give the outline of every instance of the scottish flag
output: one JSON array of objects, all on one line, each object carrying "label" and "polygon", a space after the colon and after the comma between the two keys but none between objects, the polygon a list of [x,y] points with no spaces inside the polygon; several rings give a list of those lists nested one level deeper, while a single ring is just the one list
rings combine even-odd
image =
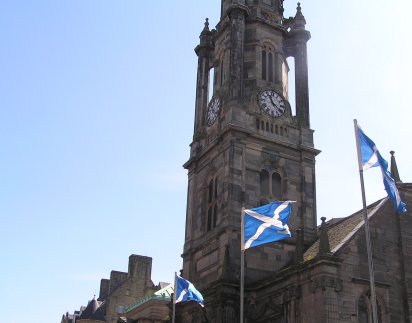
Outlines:
[{"label": "scottish flag", "polygon": [[366,170],[370,168],[380,166],[385,168],[383,169],[388,169],[388,164],[385,159],[381,156],[374,142],[367,136],[358,125],[357,132],[358,130],[358,135],[360,146],[361,154],[361,158],[363,170]]},{"label": "scottish flag", "polygon": [[396,184],[391,175],[388,169],[388,164],[386,160],[381,156],[375,144],[361,129],[358,124],[357,129],[357,134],[358,134],[361,156],[362,167],[364,171],[372,167],[380,166],[382,174],[384,186],[389,198],[391,199],[394,205],[395,211],[402,213],[407,211],[405,203],[402,202]]},{"label": "scottish flag", "polygon": [[389,197],[392,201],[394,205],[395,211],[400,212],[398,213],[403,213],[407,212],[406,205],[403,201],[402,203],[395,181],[392,178],[390,172],[381,168],[385,189]]},{"label": "scottish flag", "polygon": [[175,288],[176,298],[175,303],[190,301],[195,301],[201,305],[203,308],[204,304],[204,300],[203,297],[199,291],[193,286],[193,284],[179,276],[180,275],[176,275],[176,279]]},{"label": "scottish flag", "polygon": [[291,214],[291,205],[294,201],[277,201],[260,207],[247,210],[249,209],[244,210],[244,243],[243,250],[266,243],[282,240],[290,237],[291,235],[287,224]]}]

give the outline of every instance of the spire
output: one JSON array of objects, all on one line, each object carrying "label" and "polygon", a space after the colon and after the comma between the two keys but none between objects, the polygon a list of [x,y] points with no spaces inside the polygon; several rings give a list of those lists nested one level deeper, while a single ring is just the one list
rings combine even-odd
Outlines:
[{"label": "spire", "polygon": [[394,154],[396,153],[394,151],[390,151],[391,157],[391,161],[390,170],[392,178],[396,181],[394,182],[401,182],[397,166]]},{"label": "spire", "polygon": [[210,32],[209,25],[209,19],[207,18],[205,18],[204,28],[201,34],[208,34]]},{"label": "spire", "polygon": [[327,219],[324,217],[321,218],[322,222],[320,232],[319,248],[318,255],[322,255],[330,253],[330,247],[328,234],[325,221]]},{"label": "spire", "polygon": [[293,20],[291,28],[295,30],[305,30],[306,21],[305,18],[302,13],[300,3],[298,3],[297,10],[296,14]]}]

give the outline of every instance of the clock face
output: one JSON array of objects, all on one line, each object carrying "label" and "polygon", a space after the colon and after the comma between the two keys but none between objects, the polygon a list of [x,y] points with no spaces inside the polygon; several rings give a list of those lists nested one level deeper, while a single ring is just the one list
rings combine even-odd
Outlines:
[{"label": "clock face", "polygon": [[217,119],[220,108],[220,101],[218,97],[213,97],[208,106],[207,115],[207,126],[211,126],[216,120]]},{"label": "clock face", "polygon": [[263,110],[268,114],[273,117],[278,117],[282,116],[286,109],[286,106],[285,101],[279,94],[272,90],[265,90],[260,93],[258,101],[261,108]]}]

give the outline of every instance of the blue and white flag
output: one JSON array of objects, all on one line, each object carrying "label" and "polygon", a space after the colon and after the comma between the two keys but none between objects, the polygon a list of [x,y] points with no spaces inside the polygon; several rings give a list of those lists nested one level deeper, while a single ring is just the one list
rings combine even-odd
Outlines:
[{"label": "blue and white flag", "polygon": [[390,172],[381,168],[384,186],[389,198],[391,199],[394,205],[395,211],[400,212],[398,213],[403,213],[407,212],[406,205],[402,200],[401,201],[400,195],[395,182],[392,178]]},{"label": "blue and white flag", "polygon": [[243,250],[270,242],[282,240],[291,237],[291,234],[287,224],[291,214],[291,205],[294,201],[277,201],[266,205],[248,210],[249,209],[244,210],[244,246],[241,246]]},{"label": "blue and white flag", "polygon": [[190,301],[195,301],[201,305],[203,308],[204,304],[204,300],[202,295],[193,285],[193,284],[179,276],[180,275],[176,275],[175,285],[175,292],[176,294],[175,303]]},{"label": "blue and white flag", "polygon": [[383,169],[388,169],[388,164],[385,159],[381,156],[375,144],[362,130],[358,125],[357,129],[360,147],[361,153],[361,158],[363,170],[366,170],[370,168],[379,166],[385,168]]},{"label": "blue and white flag", "polygon": [[388,169],[388,164],[386,160],[382,157],[377,148],[375,144],[361,129],[357,124],[357,134],[358,134],[361,156],[361,160],[363,171],[372,167],[380,166],[382,174],[384,186],[389,198],[391,199],[394,205],[395,211],[402,213],[407,211],[405,203],[402,202],[395,182],[390,173]]}]

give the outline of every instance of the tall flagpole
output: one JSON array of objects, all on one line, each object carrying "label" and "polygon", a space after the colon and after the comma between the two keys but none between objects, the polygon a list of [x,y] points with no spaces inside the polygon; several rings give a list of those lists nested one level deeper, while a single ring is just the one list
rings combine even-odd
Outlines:
[{"label": "tall flagpole", "polygon": [[242,207],[241,214],[241,263],[240,284],[240,323],[244,323],[244,261],[245,263],[244,254],[245,250],[244,249],[245,242],[244,241],[244,207]]},{"label": "tall flagpole", "polygon": [[362,195],[363,207],[363,213],[365,225],[365,232],[367,252],[369,272],[370,284],[371,295],[372,315],[373,323],[378,323],[376,300],[375,284],[374,279],[374,271],[372,255],[371,246],[370,235],[369,222],[368,218],[366,200],[364,183],[362,162],[361,157],[361,152],[358,131],[358,126],[357,121],[358,120],[354,119],[354,126],[356,142],[357,150],[359,171],[360,177]]},{"label": "tall flagpole", "polygon": [[177,274],[175,271],[174,280],[174,288],[172,304],[172,323],[175,323],[175,309],[176,297],[177,287],[176,289],[177,284],[176,283],[177,278]]}]

